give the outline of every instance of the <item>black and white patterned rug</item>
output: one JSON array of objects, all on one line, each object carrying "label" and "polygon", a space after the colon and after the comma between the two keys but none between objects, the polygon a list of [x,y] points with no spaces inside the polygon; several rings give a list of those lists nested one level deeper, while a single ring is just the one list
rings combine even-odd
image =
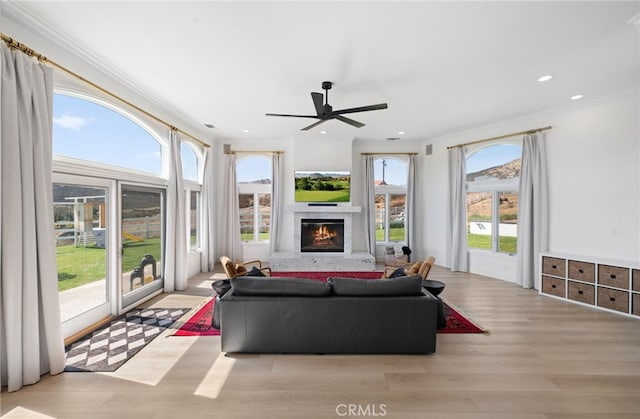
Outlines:
[{"label": "black and white patterned rug", "polygon": [[113,320],[108,324],[66,347],[66,372],[111,372],[116,370],[188,311],[188,308],[142,308],[133,310]]}]

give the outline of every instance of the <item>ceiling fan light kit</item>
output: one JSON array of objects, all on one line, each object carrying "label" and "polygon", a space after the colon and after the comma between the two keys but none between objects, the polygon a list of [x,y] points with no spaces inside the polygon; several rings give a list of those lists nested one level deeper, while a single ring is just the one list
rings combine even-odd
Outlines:
[{"label": "ceiling fan light kit", "polygon": [[332,87],[333,83],[330,81],[324,81],[321,88],[326,91],[324,94],[316,92],[311,92],[312,100],[316,111],[316,115],[277,114],[273,113],[266,113],[265,116],[293,117],[318,119],[319,121],[312,124],[301,129],[303,131],[309,130],[331,119],[335,119],[348,124],[357,128],[365,127],[365,124],[344,116],[344,114],[386,109],[388,108],[387,103],[378,104],[338,110],[334,111],[332,106],[328,102],[328,92]]}]

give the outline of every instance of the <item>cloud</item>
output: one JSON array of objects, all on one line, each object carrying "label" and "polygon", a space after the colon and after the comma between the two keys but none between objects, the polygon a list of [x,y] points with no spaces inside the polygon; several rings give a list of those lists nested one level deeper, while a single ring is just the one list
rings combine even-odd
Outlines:
[{"label": "cloud", "polygon": [[53,117],[53,123],[63,128],[64,128],[76,131],[80,131],[84,127],[90,124],[92,120],[78,116],[68,115],[70,114],[65,114],[57,118]]}]

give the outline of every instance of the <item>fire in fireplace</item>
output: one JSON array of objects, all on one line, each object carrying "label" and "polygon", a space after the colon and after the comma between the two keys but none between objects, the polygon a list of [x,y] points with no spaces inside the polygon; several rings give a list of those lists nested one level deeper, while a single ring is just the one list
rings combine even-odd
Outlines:
[{"label": "fire in fireplace", "polygon": [[301,219],[301,252],[344,252],[344,219]]}]

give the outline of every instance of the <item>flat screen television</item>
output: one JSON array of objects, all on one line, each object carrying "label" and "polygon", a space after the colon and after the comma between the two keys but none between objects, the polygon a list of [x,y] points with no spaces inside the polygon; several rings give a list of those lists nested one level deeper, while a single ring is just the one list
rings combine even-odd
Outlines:
[{"label": "flat screen television", "polygon": [[331,203],[350,202],[350,188],[351,178],[350,171],[336,171],[327,170],[323,171],[295,171],[295,202],[316,203]]}]

